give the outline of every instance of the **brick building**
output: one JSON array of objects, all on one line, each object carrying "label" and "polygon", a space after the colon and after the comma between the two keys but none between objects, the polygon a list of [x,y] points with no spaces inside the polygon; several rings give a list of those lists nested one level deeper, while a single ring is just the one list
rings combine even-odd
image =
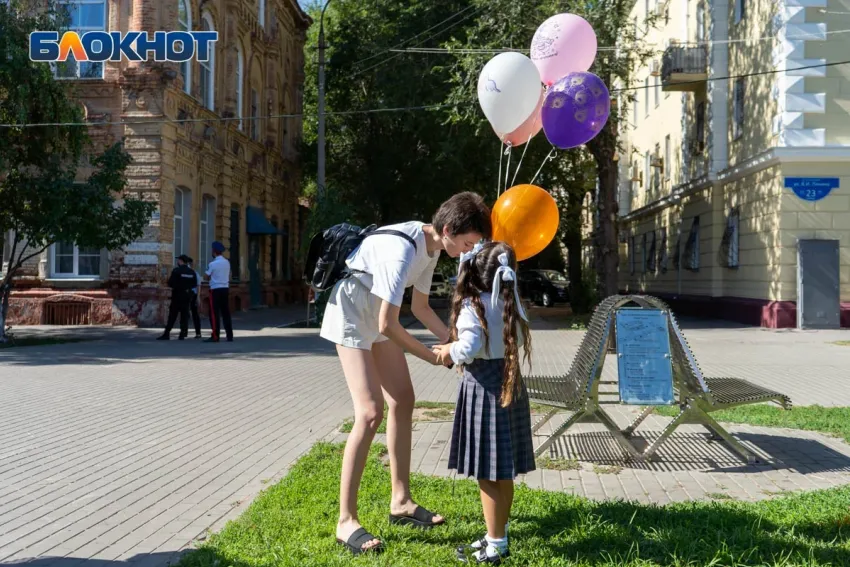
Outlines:
[{"label": "brick building", "polygon": [[195,259],[195,268],[202,273],[210,259],[210,244],[217,239],[225,244],[232,267],[231,301],[233,310],[301,301],[305,294],[296,260],[303,214],[298,200],[300,175],[297,148],[302,129],[301,118],[251,119],[302,112],[303,50],[309,19],[295,0],[78,0],[70,3],[74,31],[216,30],[220,34],[209,61],[185,63],[125,62],[63,64],[55,70],[58,77],[71,83],[89,121],[113,123],[89,129],[96,143],[109,144],[122,139],[134,160],[127,172],[129,190],[159,203],[159,208],[142,238],[121,250],[90,250],[67,243],[57,244],[30,263],[17,283],[10,302],[10,324],[68,323],[157,325],[165,319],[170,293],[165,283],[178,255],[187,254]]}]

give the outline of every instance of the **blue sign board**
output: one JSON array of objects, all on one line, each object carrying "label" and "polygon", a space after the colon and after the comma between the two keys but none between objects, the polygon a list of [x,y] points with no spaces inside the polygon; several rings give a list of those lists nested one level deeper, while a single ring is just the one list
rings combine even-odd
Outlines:
[{"label": "blue sign board", "polygon": [[839,178],[796,177],[786,177],[784,187],[792,190],[799,198],[809,201],[818,201],[824,198],[834,189],[839,187]]},{"label": "blue sign board", "polygon": [[663,311],[656,309],[622,308],[616,312],[616,334],[619,387],[621,403],[636,405],[670,405],[674,403],[673,379],[667,316]]}]

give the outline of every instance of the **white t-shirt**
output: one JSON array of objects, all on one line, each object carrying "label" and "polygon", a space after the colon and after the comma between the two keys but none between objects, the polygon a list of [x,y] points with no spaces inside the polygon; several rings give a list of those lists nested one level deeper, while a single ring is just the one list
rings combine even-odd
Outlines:
[{"label": "white t-shirt", "polygon": [[350,269],[359,272],[354,274],[374,295],[396,306],[402,305],[405,288],[412,286],[423,294],[429,295],[434,271],[439,259],[439,251],[432,256],[428,254],[425,234],[422,229],[425,223],[412,221],[380,228],[399,231],[412,237],[416,243],[416,250],[408,240],[396,235],[379,234],[367,237],[345,262]]},{"label": "white t-shirt", "polygon": [[230,274],[230,264],[228,260],[222,256],[218,256],[210,263],[205,275],[210,276],[210,290],[230,287],[229,286]]},{"label": "white t-shirt", "polygon": [[[485,347],[485,339],[483,328],[476,312],[469,299],[464,301],[456,323],[458,339],[450,345],[450,356],[455,364],[469,364],[475,359],[499,359],[504,358],[505,348],[503,340],[503,334],[504,324],[503,320],[504,304],[503,300],[498,300],[496,309],[491,308],[491,293],[482,293],[480,297],[485,309],[485,316],[489,337],[489,353]],[[518,327],[517,342],[520,347],[524,344],[524,336]]]}]

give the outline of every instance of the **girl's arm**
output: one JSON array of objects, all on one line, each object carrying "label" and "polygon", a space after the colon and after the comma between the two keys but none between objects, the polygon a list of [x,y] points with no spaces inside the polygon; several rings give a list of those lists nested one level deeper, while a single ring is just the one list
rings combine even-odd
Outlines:
[{"label": "girl's arm", "polygon": [[434,365],[440,364],[435,353],[423,344],[414,338],[401,324],[399,320],[399,316],[400,308],[392,304],[385,300],[382,300],[379,315],[379,332],[401,347],[406,351],[427,362]]},{"label": "girl's arm", "polygon": [[412,295],[411,310],[414,316],[433,334],[434,334],[441,343],[446,343],[449,339],[449,331],[447,327],[430,305],[429,300],[429,295],[423,293],[414,287]]},{"label": "girl's arm", "polygon": [[468,305],[464,305],[459,313],[457,323],[458,338],[456,341],[441,347],[441,353],[444,357],[448,356],[456,364],[467,364],[473,361],[476,354],[482,349],[484,342],[483,329],[473,308]]}]

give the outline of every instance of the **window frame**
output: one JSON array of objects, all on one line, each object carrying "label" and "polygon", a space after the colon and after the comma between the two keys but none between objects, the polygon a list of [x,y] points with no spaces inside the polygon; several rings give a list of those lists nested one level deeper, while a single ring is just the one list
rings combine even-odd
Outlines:
[{"label": "window frame", "polygon": [[74,243],[72,256],[73,260],[73,268],[72,272],[62,272],[58,271],[57,258],[57,247],[63,242],[56,242],[50,245],[49,258],[49,276],[48,280],[86,280],[93,281],[102,279],[101,266],[104,251],[100,249],[97,254],[98,261],[96,274],[85,274],[81,275],[79,272],[79,262],[80,256],[96,256],[93,254],[80,254],[80,247]]},{"label": "window frame", "polygon": [[[183,6],[187,18],[185,22],[180,20],[180,12],[178,6],[178,29],[182,31],[192,31],[192,21],[191,2],[188,0],[177,0]],[[183,74],[184,82],[184,93],[191,95],[192,89],[192,64],[191,60],[180,63],[181,74]]]},{"label": "window frame", "polygon": [[[75,76],[61,76],[57,74],[61,65],[67,65],[67,59],[65,63],[55,62],[50,63],[53,75],[56,80],[104,80],[106,62],[75,62]],[[61,0],[57,6],[84,5],[103,4],[103,27],[69,27],[70,31],[75,31],[81,35],[90,31],[109,31],[109,21],[108,0]],[[98,76],[81,76],[81,68],[82,64],[94,66],[100,63],[100,72]],[[69,52],[69,59],[74,56]]]}]

